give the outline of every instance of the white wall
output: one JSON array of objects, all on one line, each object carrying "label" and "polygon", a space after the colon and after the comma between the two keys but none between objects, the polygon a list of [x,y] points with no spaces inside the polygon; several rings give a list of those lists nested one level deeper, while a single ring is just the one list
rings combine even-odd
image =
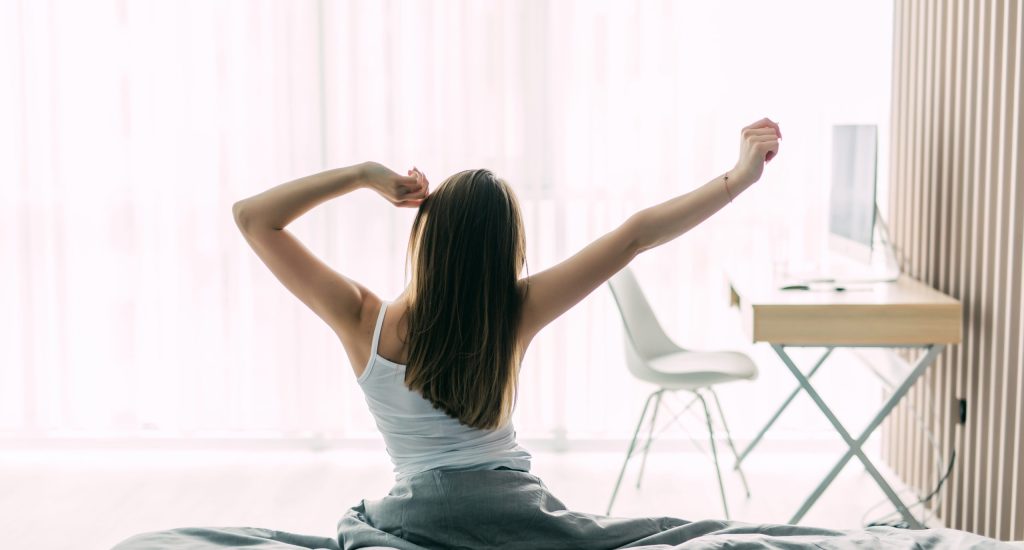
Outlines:
[{"label": "white wall", "polygon": [[[513,183],[525,207],[530,271],[547,268],[621,222],[630,212],[695,187],[733,166],[741,127],[765,115],[782,123],[782,150],[760,183],[712,220],[677,241],[640,257],[634,265],[670,335],[689,348],[736,346],[755,354],[763,371],[757,383],[733,385],[722,392],[736,432],[750,434],[793,383],[769,350],[745,347],[734,314],[726,308],[725,265],[754,270],[774,256],[805,264],[822,252],[832,124],[875,123],[881,139],[880,197],[885,197],[889,127],[891,2],[807,1],[772,3],[733,0],[717,2],[106,2],[4,3],[0,9],[0,74],[0,130],[0,429],[5,436],[374,437],[374,428],[336,338],[274,280],[237,235],[229,215],[230,202],[274,184],[327,167],[374,159],[401,171],[415,163],[436,183],[460,168],[487,166]],[[608,293],[602,288],[540,336],[527,356],[516,424],[521,438],[627,438],[648,388],[630,379],[622,364],[621,328]],[[336,267],[390,300],[403,287],[404,246],[412,213],[391,208],[371,193],[358,193],[320,208],[295,224],[298,235]],[[837,368],[821,384],[837,398],[837,409],[856,416],[879,393],[853,369]],[[781,432],[814,433],[826,425],[811,408],[799,406],[784,418]]]}]

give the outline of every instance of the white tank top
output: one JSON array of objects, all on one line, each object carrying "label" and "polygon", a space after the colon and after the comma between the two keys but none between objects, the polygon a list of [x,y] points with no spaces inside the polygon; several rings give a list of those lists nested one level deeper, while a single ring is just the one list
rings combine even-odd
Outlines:
[{"label": "white tank top", "polygon": [[394,465],[396,480],[428,470],[471,470],[494,469],[501,467],[525,471],[530,471],[531,457],[529,452],[517,444],[512,421],[495,430],[483,430],[467,426],[433,406],[426,398],[404,385],[406,366],[389,361],[377,354],[382,324],[388,303],[383,303],[374,330],[369,362],[357,380],[363,391],[371,413],[384,438],[387,450]]}]

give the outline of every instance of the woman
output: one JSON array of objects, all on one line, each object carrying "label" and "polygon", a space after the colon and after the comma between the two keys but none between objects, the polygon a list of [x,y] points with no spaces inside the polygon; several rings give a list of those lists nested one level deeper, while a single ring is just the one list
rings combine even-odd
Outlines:
[{"label": "woman", "polygon": [[[413,168],[405,177],[373,162],[332,170],[288,182],[234,204],[233,212],[239,228],[255,252],[281,282],[332,328],[342,343],[395,466],[396,483],[414,483],[428,472],[513,470],[523,474],[530,470],[530,454],[516,443],[511,418],[521,360],[535,335],[643,252],[678,237],[719,210],[760,178],[764,165],[779,151],[780,126],[766,118],[743,129],[738,164],[698,189],[639,212],[567,260],[540,273],[520,279],[525,261],[525,237],[516,196],[509,185],[486,170],[468,170],[452,175],[432,193],[425,175]],[[314,206],[360,188],[373,189],[396,207],[418,208],[408,244],[413,276],[408,287],[389,303],[363,285],[335,272],[307,250],[285,227]],[[452,533],[430,527],[431,514],[419,514],[424,529],[417,531],[406,510],[404,523],[392,520],[387,504],[361,512],[381,531],[401,532],[406,539],[426,546],[453,544]],[[632,527],[617,542],[616,546],[636,539],[638,532]],[[493,545],[509,541],[491,538]],[[473,484],[485,483],[476,475]]]},{"label": "woman", "polygon": [[[338,548],[608,548],[668,545],[705,548],[762,546],[819,548],[823,546],[958,547],[995,542],[957,531],[911,532],[888,528],[848,531],[703,520],[694,522],[673,518],[616,518],[569,511],[530,471],[530,454],[517,444],[511,419],[521,358],[537,333],[629,263],[639,253],[672,240],[708,218],[760,179],[765,164],[778,153],[781,131],[774,121],[763,119],[742,129],[739,160],[733,168],[693,191],[641,211],[570,258],[542,272],[520,279],[525,260],[525,238],[516,197],[508,185],[484,169],[453,174],[432,193],[425,175],[413,168],[403,177],[374,162],[332,170],[286,183],[234,204],[234,216],[246,240],[277,278],[334,330],[343,345],[395,467],[396,485],[384,499],[364,500],[340,519],[337,539],[247,527],[185,528],[139,534],[117,545],[116,550],[251,547],[271,549]],[[360,188],[371,188],[397,207],[418,207],[408,247],[413,272],[410,285],[391,302],[384,301],[363,285],[337,273],[309,252],[285,227],[317,204]]]}]

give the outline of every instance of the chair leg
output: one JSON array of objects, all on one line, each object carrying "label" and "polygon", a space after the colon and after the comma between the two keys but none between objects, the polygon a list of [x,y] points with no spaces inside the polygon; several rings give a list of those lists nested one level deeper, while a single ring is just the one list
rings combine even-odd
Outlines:
[{"label": "chair leg", "polygon": [[705,416],[709,433],[709,438],[714,462],[726,521],[730,519],[728,507],[718,458],[713,425],[711,418],[710,410],[703,396],[699,391],[695,390],[694,393],[699,397],[705,412]]},{"label": "chair leg", "polygon": [[631,457],[635,447],[638,434],[645,418],[652,398],[661,391],[660,388],[649,395],[646,401],[641,415],[636,427],[632,440],[628,449],[611,497],[607,510],[605,515],[610,515],[612,507],[616,498],[628,462]]},{"label": "chair leg", "polygon": [[731,435],[726,419],[717,394],[711,386],[707,388],[713,397],[715,404],[717,410],[727,437],[727,442],[736,460],[735,469],[739,474],[745,490],[747,498],[750,499],[750,490],[745,475],[740,467],[740,462],[737,450],[733,441]]},{"label": "chair leg", "polygon": [[636,488],[639,489],[644,471],[650,447],[653,441],[652,437],[664,389],[657,393],[657,397],[649,426],[649,430],[646,442],[644,446],[642,461],[636,484]]}]

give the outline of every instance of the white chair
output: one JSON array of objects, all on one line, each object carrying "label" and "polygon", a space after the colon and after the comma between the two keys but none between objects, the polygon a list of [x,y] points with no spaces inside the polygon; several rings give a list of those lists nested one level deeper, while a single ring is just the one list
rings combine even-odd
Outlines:
[{"label": "white chair", "polygon": [[[634,452],[641,427],[648,413],[652,399],[656,399],[647,438],[643,451],[643,458],[637,482],[639,488],[663,394],[667,392],[685,391],[694,394],[693,398],[683,411],[677,414],[673,421],[698,401],[702,404],[709,434],[710,444],[726,519],[730,518],[715,441],[715,434],[709,407],[703,395],[705,391],[713,397],[730,448],[736,457],[736,451],[719,400],[713,389],[714,385],[737,380],[757,378],[757,367],[747,355],[730,351],[708,352],[688,351],[678,346],[665,334],[630,268],[626,267],[608,281],[623,320],[627,366],[632,375],[641,380],[656,385],[657,389],[648,396],[609,503],[606,515],[610,514],[628,463]],[[737,468],[748,498],[750,494],[743,471]]]}]

